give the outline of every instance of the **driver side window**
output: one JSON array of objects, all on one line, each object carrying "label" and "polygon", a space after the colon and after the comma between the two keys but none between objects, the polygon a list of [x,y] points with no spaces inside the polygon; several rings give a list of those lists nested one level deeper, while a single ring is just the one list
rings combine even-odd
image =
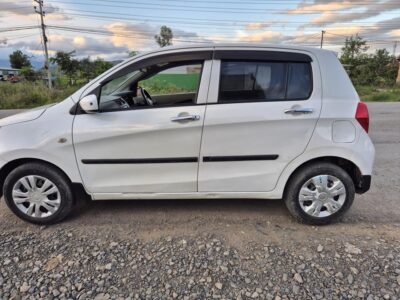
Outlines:
[{"label": "driver side window", "polygon": [[108,111],[154,107],[162,107],[192,105],[196,103],[197,95],[200,82],[202,67],[202,62],[170,62],[151,66],[128,73],[112,80],[103,85],[101,89],[99,105],[101,111]]}]

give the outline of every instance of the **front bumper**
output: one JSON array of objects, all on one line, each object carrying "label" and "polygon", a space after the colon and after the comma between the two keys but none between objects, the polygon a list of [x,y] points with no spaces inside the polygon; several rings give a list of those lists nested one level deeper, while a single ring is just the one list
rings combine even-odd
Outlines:
[{"label": "front bumper", "polygon": [[366,192],[370,189],[371,183],[371,175],[364,175],[360,177],[360,179],[356,185],[355,188],[357,194],[362,194]]}]

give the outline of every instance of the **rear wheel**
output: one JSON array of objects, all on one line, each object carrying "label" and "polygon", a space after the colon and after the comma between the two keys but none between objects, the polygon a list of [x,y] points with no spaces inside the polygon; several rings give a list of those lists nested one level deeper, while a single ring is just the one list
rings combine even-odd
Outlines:
[{"label": "rear wheel", "polygon": [[330,163],[315,163],[306,166],[296,172],[288,184],[287,191],[285,197],[285,204],[292,215],[298,220],[303,223],[319,225],[330,223],[337,220],[349,209],[353,202],[355,194],[355,190],[353,182],[348,173],[338,166]]},{"label": "rear wheel", "polygon": [[5,181],[3,190],[6,204],[17,216],[26,221],[37,224],[50,224],[58,222],[65,218],[71,212],[73,205],[73,195],[68,178],[61,172],[50,165],[35,162],[22,165],[13,170],[7,177]]}]

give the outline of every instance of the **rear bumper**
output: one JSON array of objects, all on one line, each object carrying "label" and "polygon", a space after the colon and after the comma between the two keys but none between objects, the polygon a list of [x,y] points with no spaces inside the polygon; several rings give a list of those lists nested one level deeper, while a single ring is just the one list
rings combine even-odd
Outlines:
[{"label": "rear bumper", "polygon": [[371,175],[364,175],[360,177],[360,179],[356,185],[355,188],[357,194],[362,194],[366,192],[370,189],[371,183]]}]

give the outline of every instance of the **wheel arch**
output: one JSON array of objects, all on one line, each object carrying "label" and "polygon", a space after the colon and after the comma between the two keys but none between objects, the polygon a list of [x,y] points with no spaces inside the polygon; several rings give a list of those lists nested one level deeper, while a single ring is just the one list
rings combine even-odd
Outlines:
[{"label": "wheel arch", "polygon": [[6,163],[0,170],[0,197],[4,196],[3,195],[3,189],[5,180],[8,175],[16,168],[24,164],[36,162],[48,165],[56,169],[63,174],[68,181],[71,186],[72,190],[74,194],[74,199],[78,199],[76,197],[84,195],[89,196],[84,187],[82,183],[73,182],[68,174],[64,171],[58,166],[48,161],[36,158],[19,158]]},{"label": "wheel arch", "polygon": [[345,158],[337,156],[323,156],[311,159],[302,163],[294,169],[288,178],[284,187],[283,196],[285,196],[288,188],[293,177],[300,171],[305,168],[309,165],[320,162],[331,163],[336,165],[344,169],[348,173],[352,180],[355,187],[357,193],[361,187],[362,183],[362,179],[363,177],[359,167],[353,162]]}]

